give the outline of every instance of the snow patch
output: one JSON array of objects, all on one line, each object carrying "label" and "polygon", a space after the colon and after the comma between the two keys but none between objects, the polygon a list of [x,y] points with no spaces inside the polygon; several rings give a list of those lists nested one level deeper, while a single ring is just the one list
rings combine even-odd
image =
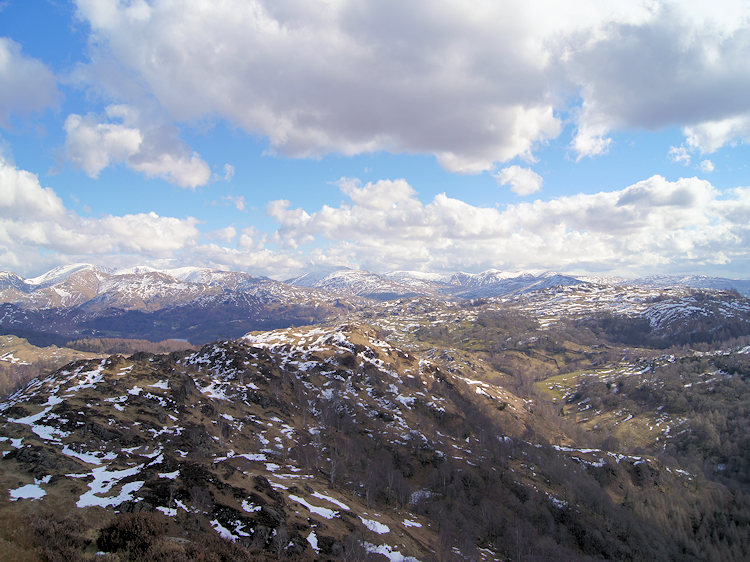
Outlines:
[{"label": "snow patch", "polygon": [[47,494],[38,484],[29,484],[9,491],[11,501],[16,501],[19,499],[40,499]]},{"label": "snow patch", "polygon": [[291,494],[287,497],[292,500],[305,506],[310,512],[321,516],[327,519],[331,519],[338,515],[338,512],[336,511],[321,507],[312,505],[303,498]]},{"label": "snow patch", "polygon": [[385,534],[390,532],[390,528],[386,525],[374,520],[366,519],[360,516],[362,523],[370,530],[378,534]]}]

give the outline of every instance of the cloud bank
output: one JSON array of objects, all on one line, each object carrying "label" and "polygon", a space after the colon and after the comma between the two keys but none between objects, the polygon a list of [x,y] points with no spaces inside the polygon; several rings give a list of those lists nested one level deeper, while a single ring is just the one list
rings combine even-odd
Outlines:
[{"label": "cloud bank", "polygon": [[139,98],[155,100],[172,119],[187,123],[217,117],[249,133],[266,136],[273,150],[298,158],[334,153],[350,155],[376,151],[432,154],[449,171],[477,173],[517,157],[531,159],[536,147],[561,134],[567,114],[575,126],[570,146],[577,158],[602,154],[611,147],[611,132],[622,128],[652,130],[675,125],[685,128],[686,141],[705,152],[748,138],[750,113],[750,8],[742,0],[727,0],[719,10],[713,2],[698,1],[511,0],[507,2],[358,1],[240,0],[174,2],[166,1],[77,0],[79,16],[92,26],[92,49],[88,77],[122,103],[138,103]]},{"label": "cloud bank", "polygon": [[426,270],[449,271],[458,269],[475,270],[497,267],[594,271],[639,272],[661,270],[696,270],[706,266],[745,260],[750,231],[746,219],[750,217],[750,190],[741,187],[723,195],[706,180],[686,178],[671,182],[660,176],[654,176],[621,190],[510,205],[503,210],[477,207],[441,194],[425,205],[404,180],[382,181],[359,187],[353,180],[341,182],[342,191],[351,197],[351,203],[334,208],[326,205],[311,214],[302,209],[290,209],[287,201],[280,200],[269,203],[268,212],[281,225],[276,235],[287,247],[297,248],[313,240],[324,239],[331,243],[317,256],[322,260],[357,264],[377,270],[419,267]]},{"label": "cloud bank", "polygon": [[337,183],[346,201],[336,207],[325,205],[313,211],[292,207],[287,200],[270,201],[266,212],[278,225],[271,234],[231,226],[203,235],[195,218],[164,217],[153,213],[83,217],[66,208],[52,189],[41,186],[37,177],[0,159],[0,264],[25,274],[64,262],[87,261],[113,266],[143,264],[158,266],[198,265],[241,270],[283,279],[311,264],[343,264],[382,272],[397,269],[420,269],[428,271],[482,270],[492,267],[614,272],[635,274],[653,271],[693,271],[724,264],[746,265],[750,234],[750,188],[737,188],[722,193],[707,181],[688,177],[671,182],[658,175],[616,191],[574,195],[546,201],[521,202],[503,209],[480,207],[440,194],[424,204],[406,180],[383,180],[363,185],[356,179],[342,179]]}]

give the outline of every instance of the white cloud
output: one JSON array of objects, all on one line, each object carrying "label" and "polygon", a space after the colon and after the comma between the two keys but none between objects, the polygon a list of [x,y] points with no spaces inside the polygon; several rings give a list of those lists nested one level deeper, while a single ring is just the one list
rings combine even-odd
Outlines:
[{"label": "white cloud", "polygon": [[691,267],[743,257],[750,230],[744,213],[750,213],[750,200],[744,192],[738,192],[726,199],[708,182],[693,177],[670,182],[658,175],[618,191],[579,195],[512,205],[503,210],[477,207],[441,194],[427,204],[421,203],[404,180],[375,182],[358,187],[351,181],[342,185],[342,192],[353,195],[351,202],[335,208],[326,206],[315,212],[291,208],[287,201],[275,201],[268,205],[268,214],[279,223],[278,238],[292,248],[304,248],[305,244],[316,241],[311,260],[344,263],[377,270],[416,268],[437,270],[480,269],[491,267],[637,271],[647,271],[657,267]]},{"label": "white cloud", "polygon": [[652,130],[674,125],[689,125],[722,121],[748,112],[750,85],[750,36],[746,32],[750,19],[750,5],[741,1],[726,2],[719,11],[710,1],[682,2],[666,0],[641,4],[650,12],[642,21],[635,24],[614,21],[596,33],[571,34],[560,38],[568,53],[564,67],[581,94],[584,110],[579,117],[579,129],[586,130],[591,127],[607,130],[638,128]]},{"label": "white cloud", "polygon": [[672,159],[672,162],[676,162],[685,166],[689,166],[691,157],[690,152],[688,152],[688,149],[681,145],[682,146],[669,146],[669,155]]},{"label": "white cloud", "polygon": [[609,115],[598,112],[596,108],[596,103],[590,100],[590,87],[584,86],[589,95],[584,95],[582,106],[576,117],[577,127],[573,139],[570,144],[570,148],[576,153],[576,162],[585,157],[596,157],[607,153],[612,145],[612,139],[607,136],[613,126],[613,121]]},{"label": "white cloud", "polygon": [[0,218],[32,220],[37,218],[47,220],[54,220],[64,216],[66,211],[60,198],[50,188],[42,188],[39,184],[37,176],[24,170],[19,170],[6,162],[4,158],[0,155]]},{"label": "white cloud", "polygon": [[700,170],[706,173],[709,173],[714,171],[715,170],[715,166],[713,162],[709,159],[705,159],[700,162]]},{"label": "white cloud", "polygon": [[9,126],[11,114],[28,114],[57,104],[60,97],[55,78],[51,71],[42,63],[36,59],[24,55],[19,44],[8,38],[0,37],[0,99],[0,126]]},{"label": "white cloud", "polygon": [[69,115],[64,124],[66,135],[66,155],[73,164],[81,168],[91,177],[97,177],[102,170],[112,164],[124,163],[129,167],[150,177],[160,177],[181,187],[192,188],[208,183],[211,174],[208,165],[195,153],[190,154],[188,149],[177,138],[173,128],[163,124],[147,122],[134,107],[122,105],[107,106],[107,118],[120,119],[123,123],[102,122],[94,115]]},{"label": "white cloud", "polygon": [[[305,157],[337,152],[347,155],[380,150],[432,154],[450,171],[473,173],[492,169],[493,163],[531,154],[537,144],[560,134],[561,122],[555,111],[557,93],[546,76],[556,54],[550,51],[551,41],[568,23],[578,30],[580,21],[603,20],[606,14],[591,1],[591,9],[572,17],[552,6],[557,15],[539,24],[537,11],[519,0],[501,5],[451,2],[406,4],[342,2],[325,3],[227,1],[220,3],[195,1],[184,5],[157,0],[134,16],[130,7],[116,2],[79,0],[80,15],[91,23],[97,47],[92,54],[91,79],[113,83],[113,95],[122,95],[122,83],[112,76],[112,69],[119,64],[121,76],[133,72],[174,118],[185,121],[219,116],[253,134],[260,133],[269,139],[272,149],[290,156]],[[607,11],[630,22],[629,10],[617,7]]]},{"label": "white cloud", "polygon": [[683,130],[689,147],[694,150],[709,154],[714,152],[726,145],[737,141],[750,142],[750,111],[746,114],[734,116],[724,119],[704,122],[697,125],[687,127]]},{"label": "white cloud", "polygon": [[[40,186],[38,176],[17,168],[0,157],[0,269],[12,270],[22,275],[39,272],[62,263],[91,262],[117,267],[145,264],[157,267],[171,267],[193,265],[244,270],[259,274],[287,277],[299,270],[303,263],[298,256],[281,253],[264,248],[264,237],[256,234],[253,228],[244,228],[236,250],[213,243],[202,243],[197,219],[160,216],[153,212],[91,218],[83,217],[66,208],[52,189]],[[209,238],[228,244],[237,239],[237,231],[232,225],[209,234]]]},{"label": "white cloud", "polygon": [[528,195],[541,190],[543,183],[543,178],[538,174],[532,170],[515,165],[501,169],[494,176],[500,186],[509,185],[511,190],[519,195]]},{"label": "white cloud", "polygon": [[0,252],[8,264],[23,264],[25,268],[33,266],[35,262],[62,256],[108,256],[120,254],[136,254],[145,259],[166,257],[193,244],[198,237],[197,220],[192,218],[182,219],[158,216],[154,213],[145,213],[95,218],[84,218],[65,208],[59,197],[49,188],[43,188],[35,175],[16,168],[0,158]]},{"label": "white cloud", "polygon": [[149,155],[136,155],[128,162],[134,170],[144,173],[147,177],[160,177],[171,183],[175,184],[181,187],[188,187],[192,188],[206,184],[210,178],[210,169],[197,153],[193,152],[192,154],[176,154],[164,153]]},{"label": "white cloud", "polygon": [[299,273],[305,264],[305,260],[297,256],[286,254],[263,248],[229,248],[216,244],[202,244],[191,249],[189,255],[180,257],[182,263],[189,265],[199,264],[203,266],[250,272],[255,275],[264,275],[278,279],[284,279]]},{"label": "white cloud", "polygon": [[102,123],[97,123],[94,117],[89,115],[84,117],[76,114],[70,114],[63,125],[66,132],[66,150],[67,156],[73,164],[81,168],[91,177],[97,177],[100,172],[114,162],[123,162],[138,151],[143,139],[139,130],[118,124]]},{"label": "white cloud", "polygon": [[213,200],[211,203],[212,206],[233,206],[239,211],[244,211],[246,207],[246,200],[244,196],[240,195],[237,196],[233,195],[226,195],[217,200]]},{"label": "white cloud", "polygon": [[589,125],[583,125],[578,128],[570,146],[576,154],[576,161],[580,161],[583,157],[596,157],[607,153],[611,147],[612,139],[606,135],[609,131],[609,127],[593,127]]},{"label": "white cloud", "polygon": [[229,226],[213,232],[212,235],[213,238],[224,242],[228,244],[232,243],[237,236],[237,229],[233,226]]},{"label": "white cloud", "polygon": [[230,196],[232,195],[226,197],[227,200],[231,202],[235,206],[238,211],[243,211],[246,206],[245,196]]},{"label": "white cloud", "polygon": [[91,24],[93,36],[89,79],[109,87],[113,98],[154,98],[172,118],[184,122],[220,117],[250,133],[267,136],[274,151],[302,158],[336,152],[347,155],[377,151],[433,154],[446,169],[474,174],[516,157],[530,157],[537,145],[561,134],[561,114],[572,114],[576,132],[570,146],[578,158],[603,154],[611,147],[611,132],[622,128],[651,130],[673,125],[693,127],[750,114],[750,47],[748,5],[740,0],[724,2],[720,11],[711,2],[558,0],[513,0],[501,3],[429,2],[318,2],[246,0],[128,3],[111,0],[77,0],[80,16]]},{"label": "white cloud", "polygon": [[721,192],[705,180],[690,177],[671,182],[658,175],[620,190],[519,203],[502,209],[479,207],[441,193],[425,204],[405,180],[386,180],[364,184],[350,178],[338,182],[346,201],[336,207],[325,205],[314,211],[291,207],[289,201],[271,201],[267,213],[279,226],[271,237],[248,226],[240,231],[232,225],[202,236],[197,218],[164,217],[151,213],[85,218],[66,208],[52,189],[41,187],[37,177],[0,160],[0,266],[23,273],[64,262],[87,261],[109,265],[149,264],[160,267],[191,265],[237,269],[284,279],[308,263],[349,265],[380,271],[406,268],[443,271],[476,270],[492,267],[597,271],[608,270],[623,273],[676,269],[690,269],[742,262],[750,242],[750,189],[742,188]]}]

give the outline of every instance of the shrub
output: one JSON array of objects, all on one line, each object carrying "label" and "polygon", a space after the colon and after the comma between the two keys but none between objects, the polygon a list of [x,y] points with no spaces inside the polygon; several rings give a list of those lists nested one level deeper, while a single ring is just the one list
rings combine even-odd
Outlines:
[{"label": "shrub", "polygon": [[141,559],[149,549],[166,531],[166,526],[160,518],[153,513],[118,514],[112,523],[102,529],[97,542],[99,547],[106,552],[125,552],[132,559]]}]

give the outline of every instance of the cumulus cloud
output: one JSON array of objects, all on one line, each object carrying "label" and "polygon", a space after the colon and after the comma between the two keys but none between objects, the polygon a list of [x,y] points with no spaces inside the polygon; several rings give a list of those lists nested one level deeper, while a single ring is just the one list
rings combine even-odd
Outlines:
[{"label": "cumulus cloud", "polygon": [[704,122],[693,126],[685,127],[684,132],[688,145],[691,149],[704,153],[713,153],[728,144],[739,141],[750,142],[750,113],[734,116],[724,119]]},{"label": "cumulus cloud", "polygon": [[0,217],[9,219],[18,218],[30,219],[37,218],[48,220],[54,220],[64,216],[66,211],[60,198],[50,188],[42,188],[39,184],[37,176],[27,171],[19,170],[6,162],[4,158],[0,155]]},{"label": "cumulus cloud", "polygon": [[406,268],[443,271],[476,270],[497,267],[638,273],[652,270],[690,269],[743,261],[750,239],[750,187],[719,192],[710,182],[693,177],[670,181],[658,175],[619,190],[518,203],[501,209],[475,206],[442,193],[423,203],[405,179],[385,180],[363,184],[352,178],[337,182],[345,201],[337,206],[325,205],[315,211],[295,208],[285,200],[270,201],[266,212],[279,226],[270,236],[251,227],[237,228],[230,226],[202,236],[197,218],[166,217],[148,213],[86,218],[66,208],[53,190],[41,186],[37,177],[0,159],[0,266],[22,272],[62,262],[89,261],[112,265],[151,264],[157,266],[199,265],[244,270],[281,279],[298,271],[305,263],[342,264],[380,271]]},{"label": "cumulus cloud", "polygon": [[713,162],[708,159],[706,159],[701,161],[699,166],[701,171],[705,172],[706,173],[710,173],[714,171],[715,170],[715,166]]},{"label": "cumulus cloud", "polygon": [[[750,115],[750,18],[746,1],[730,0],[719,10],[710,2],[561,0],[557,2],[516,0],[501,3],[427,2],[325,2],[224,0],[221,4],[205,0],[177,3],[165,0],[126,3],[115,0],[77,0],[78,12],[92,28],[91,80],[110,84],[113,97],[124,96],[137,83],[176,120],[189,121],[220,117],[250,133],[267,136],[273,150],[299,158],[335,152],[347,155],[377,151],[433,154],[446,169],[474,174],[516,157],[530,157],[536,146],[562,133],[561,113],[571,114],[575,127],[571,147],[578,157],[603,155],[612,145],[610,132],[624,128],[652,130],[673,125],[704,128]],[[730,128],[723,143],[742,137],[748,130],[743,124]]]},{"label": "cumulus cloud", "polygon": [[215,200],[211,202],[211,206],[233,206],[239,211],[244,211],[246,207],[246,202],[245,197],[241,195],[237,196],[231,195],[222,196],[220,200]]},{"label": "cumulus cloud", "polygon": [[[648,270],[655,266],[693,266],[720,262],[742,256],[750,231],[745,215],[750,209],[747,193],[738,191],[726,198],[708,182],[693,177],[670,182],[659,175],[617,191],[578,195],[512,205],[502,210],[474,206],[440,193],[428,204],[422,204],[404,180],[382,181],[359,186],[351,180],[340,187],[352,200],[335,208],[326,206],[315,212],[291,208],[286,200],[269,203],[267,213],[280,224],[277,236],[291,248],[302,248],[307,242],[318,241],[311,255],[315,258],[380,270],[417,267],[436,270],[477,269],[496,267],[637,271]],[[328,241],[322,249],[318,243]]]},{"label": "cumulus cloud", "polygon": [[246,204],[244,196],[227,196],[227,199],[232,202],[238,211],[242,211],[246,208]]},{"label": "cumulus cloud", "polygon": [[197,220],[192,218],[182,219],[158,216],[154,213],[143,213],[118,216],[107,215],[99,218],[84,218],[67,209],[52,189],[42,187],[36,175],[18,169],[0,158],[0,244],[6,244],[4,252],[22,254],[30,247],[67,254],[90,254],[137,253],[146,256],[163,257],[183,247],[198,237]]},{"label": "cumulus cloud", "polygon": [[213,232],[212,237],[216,239],[224,242],[228,244],[232,243],[237,236],[237,229],[233,226],[229,226]]},{"label": "cumulus cloud", "polygon": [[9,127],[11,114],[17,114],[24,115],[56,105],[60,97],[55,78],[51,71],[42,63],[36,59],[24,55],[19,44],[8,38],[0,37],[0,96],[0,126]]},{"label": "cumulus cloud", "polygon": [[119,124],[97,123],[94,117],[89,115],[84,117],[76,114],[70,114],[63,125],[66,132],[66,153],[71,162],[82,169],[91,177],[98,177],[99,173],[113,162],[123,162],[138,151],[143,139],[139,130]]},{"label": "cumulus cloud", "polygon": [[194,218],[181,219],[169,217],[161,217],[153,213],[144,213],[94,218],[84,218],[65,208],[62,202],[52,189],[42,187],[34,174],[16,168],[0,158],[0,250],[8,264],[24,264],[27,268],[36,260],[43,260],[43,254],[104,256],[115,254],[137,254],[145,258],[155,258],[166,257],[194,242],[199,234]]},{"label": "cumulus cloud", "polygon": [[207,183],[210,178],[210,169],[197,153],[187,154],[180,154],[160,153],[151,155],[143,154],[134,156],[129,163],[134,170],[144,173],[147,177],[160,177],[171,183],[184,187],[193,188]]},{"label": "cumulus cloud", "polygon": [[123,122],[102,122],[98,116],[70,114],[63,125],[66,133],[66,155],[74,165],[81,168],[91,177],[97,177],[102,170],[112,164],[124,163],[129,167],[150,177],[160,177],[181,187],[192,188],[206,184],[210,178],[210,167],[195,153],[191,153],[178,138],[173,128],[164,124],[156,123],[146,124],[147,119],[143,119],[137,109],[123,105],[110,105],[106,111],[108,119],[119,119]]},{"label": "cumulus cloud", "polygon": [[[491,169],[492,163],[530,154],[538,143],[560,135],[561,121],[555,112],[557,93],[549,89],[548,71],[555,53],[549,52],[549,38],[560,32],[564,21],[576,27],[585,14],[565,18],[565,10],[540,26],[536,11],[519,1],[501,5],[451,2],[379,3],[339,2],[320,5],[298,2],[191,2],[186,5],[162,1],[134,4],[103,1],[79,0],[79,14],[90,23],[95,36],[92,73],[103,72],[97,61],[112,60],[136,75],[175,119],[188,121],[217,115],[249,132],[265,135],[275,151],[301,158],[335,152],[349,155],[380,150],[432,154],[450,171],[473,173]],[[594,7],[589,13],[605,14]]]},{"label": "cumulus cloud", "polygon": [[[198,220],[192,217],[182,218],[160,216],[152,212],[121,215],[109,215],[93,218],[83,217],[65,207],[62,201],[51,188],[41,186],[36,175],[17,168],[0,157],[0,269],[12,270],[20,274],[38,273],[49,267],[72,262],[87,261],[117,267],[147,264],[157,267],[171,267],[193,265],[250,271],[259,274],[287,277],[299,270],[304,263],[299,257],[270,250],[264,247],[264,236],[257,236],[252,227],[243,229],[237,248],[229,248],[213,242],[203,243]],[[232,225],[211,233],[208,237],[223,244],[231,244],[239,233]]]},{"label": "cumulus cloud", "polygon": [[662,1],[642,4],[648,7],[648,16],[636,24],[614,21],[602,28],[598,34],[586,33],[561,38],[569,54],[564,65],[573,82],[579,86],[584,108],[579,117],[579,130],[585,131],[592,127],[601,131],[625,128],[657,129],[673,125],[697,125],[735,120],[737,116],[748,113],[750,88],[750,36],[747,32],[750,10],[746,2],[729,1],[718,11],[710,2],[690,2]]},{"label": "cumulus cloud", "polygon": [[528,195],[541,190],[543,183],[543,178],[533,170],[515,165],[501,169],[494,176],[500,186],[509,185],[511,190],[519,195]]},{"label": "cumulus cloud", "polygon": [[687,166],[691,163],[691,155],[687,148],[683,144],[679,147],[672,146],[669,151],[669,155],[672,161],[676,163],[680,163]]}]

